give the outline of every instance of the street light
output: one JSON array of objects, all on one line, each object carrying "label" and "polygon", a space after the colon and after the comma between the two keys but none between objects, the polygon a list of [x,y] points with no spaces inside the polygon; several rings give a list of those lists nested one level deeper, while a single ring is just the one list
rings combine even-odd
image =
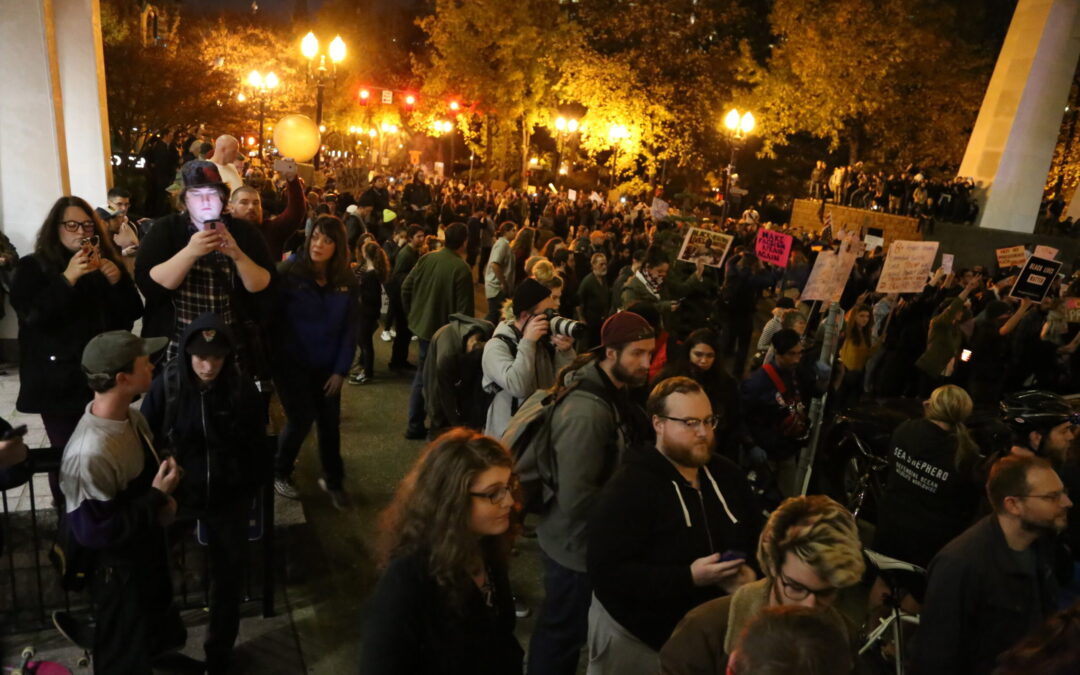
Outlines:
[{"label": "street light", "polygon": [[737,109],[733,108],[724,117],[724,126],[729,130],[731,137],[731,149],[729,163],[725,172],[724,199],[722,218],[725,223],[729,215],[732,178],[734,174],[736,155],[747,135],[754,129],[756,122],[752,112],[746,111],[740,115]]},{"label": "street light", "polygon": [[574,134],[578,129],[578,120],[573,118],[568,119],[562,116],[558,116],[555,121],[555,127],[557,131],[557,160],[555,164],[558,169],[558,175],[566,175],[569,171],[563,167],[564,133]]},{"label": "street light", "polygon": [[[454,123],[448,120],[436,120],[434,123],[434,127],[435,131],[438,135],[451,134],[449,138],[450,152],[449,151],[450,159],[450,168],[452,169],[454,162],[454,156],[455,152],[454,145],[454,138],[452,134],[455,126]],[[447,177],[450,177],[450,172],[447,172]],[[455,104],[452,101],[452,106]]]},{"label": "street light", "polygon": [[[308,73],[311,77],[312,63],[317,55],[319,59],[319,63],[315,71],[317,91],[316,102],[316,124],[321,126],[324,91],[326,83],[328,70],[326,64],[327,55],[329,55],[332,66],[331,78],[336,74],[336,65],[345,59],[346,53],[346,45],[340,36],[336,36],[329,44],[327,54],[320,54],[319,41],[313,32],[308,32],[301,41],[301,52],[308,61]],[[316,169],[320,167],[321,151],[315,154],[313,162]]]},{"label": "street light", "polygon": [[259,103],[259,118],[258,157],[263,158],[263,148],[266,99],[272,98],[272,92],[279,84],[279,78],[271,71],[264,76],[257,70],[252,70],[248,76],[247,81]]},{"label": "street light", "polygon": [[613,124],[609,126],[609,139],[613,145],[612,168],[611,173],[610,186],[613,190],[615,177],[617,171],[617,159],[622,141],[630,136],[630,133],[626,126],[619,124]]}]

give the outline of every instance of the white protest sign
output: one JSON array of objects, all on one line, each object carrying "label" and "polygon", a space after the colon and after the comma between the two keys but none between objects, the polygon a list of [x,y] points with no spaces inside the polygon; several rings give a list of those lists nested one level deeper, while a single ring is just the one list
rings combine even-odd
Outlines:
[{"label": "white protest sign", "polygon": [[1047,260],[1055,260],[1059,251],[1055,248],[1043,245],[1037,245],[1033,254],[1034,257],[1041,258]]},{"label": "white protest sign", "polygon": [[1027,252],[1023,245],[1018,246],[996,249],[996,257],[1000,268],[1004,269],[1010,267],[1023,267],[1027,260]]},{"label": "white protest sign", "polygon": [[877,293],[912,293],[924,291],[939,246],[939,242],[911,241],[898,240],[891,243],[876,290]]},{"label": "white protest sign", "polygon": [[576,190],[570,189],[567,194],[568,196],[569,201],[574,202],[576,202],[577,198],[577,194]]},{"label": "white protest sign", "polygon": [[714,267],[721,267],[733,242],[733,237],[727,234],[704,229],[691,227],[686,234],[677,259],[682,261],[694,263],[699,259],[703,258],[706,265]]},{"label": "white protest sign", "polygon": [[943,254],[941,266],[943,271],[945,275],[951,274],[953,270],[954,258],[954,254]]},{"label": "white protest sign", "polygon": [[840,232],[840,238],[843,243],[838,251],[821,251],[818,255],[807,282],[800,296],[800,300],[805,301],[819,300],[828,303],[839,301],[855,263],[857,255],[850,233]]}]

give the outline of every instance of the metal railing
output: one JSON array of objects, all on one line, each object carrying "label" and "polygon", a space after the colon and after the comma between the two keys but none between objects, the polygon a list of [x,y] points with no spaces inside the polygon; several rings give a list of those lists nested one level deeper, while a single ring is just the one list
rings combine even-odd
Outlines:
[{"label": "metal railing", "polygon": [[[27,462],[19,467],[27,479],[0,492],[0,537],[4,549],[0,557],[0,634],[15,634],[51,628],[51,612],[58,610],[89,615],[93,613],[88,592],[73,593],[64,590],[49,557],[57,532],[57,514],[54,507],[40,509],[37,504],[41,490],[34,485],[34,476],[59,471],[61,451],[51,448],[30,449]],[[181,609],[206,608],[209,600],[209,557],[205,547],[197,543],[195,521],[181,521],[169,527],[169,538],[174,599]],[[244,553],[243,604],[259,602],[263,617],[274,616],[275,531],[274,522],[274,489],[268,484],[259,488],[259,508],[262,519],[261,538],[249,540]],[[11,493],[23,487],[27,490],[28,509],[17,509]]]}]

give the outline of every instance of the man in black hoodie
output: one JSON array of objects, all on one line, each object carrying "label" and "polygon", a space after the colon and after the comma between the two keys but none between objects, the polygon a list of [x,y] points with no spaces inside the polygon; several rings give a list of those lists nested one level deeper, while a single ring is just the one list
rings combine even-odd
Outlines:
[{"label": "man in black hoodie", "polygon": [[265,433],[265,406],[251,378],[241,374],[236,362],[236,340],[222,318],[209,313],[198,316],[183,330],[177,356],[166,364],[163,374],[156,378],[141,408],[156,438],[175,455],[186,474],[176,494],[179,518],[200,519],[205,534],[210,562],[210,618],[205,645],[207,673],[227,673],[230,654],[238,632],[249,515],[258,486],[269,479],[272,454]]},{"label": "man in black hoodie", "polygon": [[631,448],[621,468],[601,493],[589,519],[587,569],[595,592],[589,614],[590,672],[627,674],[654,673],[659,669],[658,652],[682,617],[691,609],[755,579],[757,574],[745,564],[755,547],[762,525],[761,511],[746,478],[734,463],[713,453],[713,431],[717,421],[707,395],[695,381],[681,376],[664,380],[653,389],[646,406],[656,435],[656,446]]}]

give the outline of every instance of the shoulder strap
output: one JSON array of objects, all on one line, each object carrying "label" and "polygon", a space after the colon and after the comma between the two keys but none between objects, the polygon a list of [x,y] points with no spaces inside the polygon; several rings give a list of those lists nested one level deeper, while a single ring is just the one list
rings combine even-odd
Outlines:
[{"label": "shoulder strap", "polygon": [[767,364],[762,368],[776,387],[781,396],[786,396],[786,386],[772,364]]},{"label": "shoulder strap", "polygon": [[180,385],[180,378],[177,356],[166,364],[162,375],[165,404],[162,427],[161,431],[163,438],[167,439],[170,444],[174,441],[173,436],[176,419]]}]

